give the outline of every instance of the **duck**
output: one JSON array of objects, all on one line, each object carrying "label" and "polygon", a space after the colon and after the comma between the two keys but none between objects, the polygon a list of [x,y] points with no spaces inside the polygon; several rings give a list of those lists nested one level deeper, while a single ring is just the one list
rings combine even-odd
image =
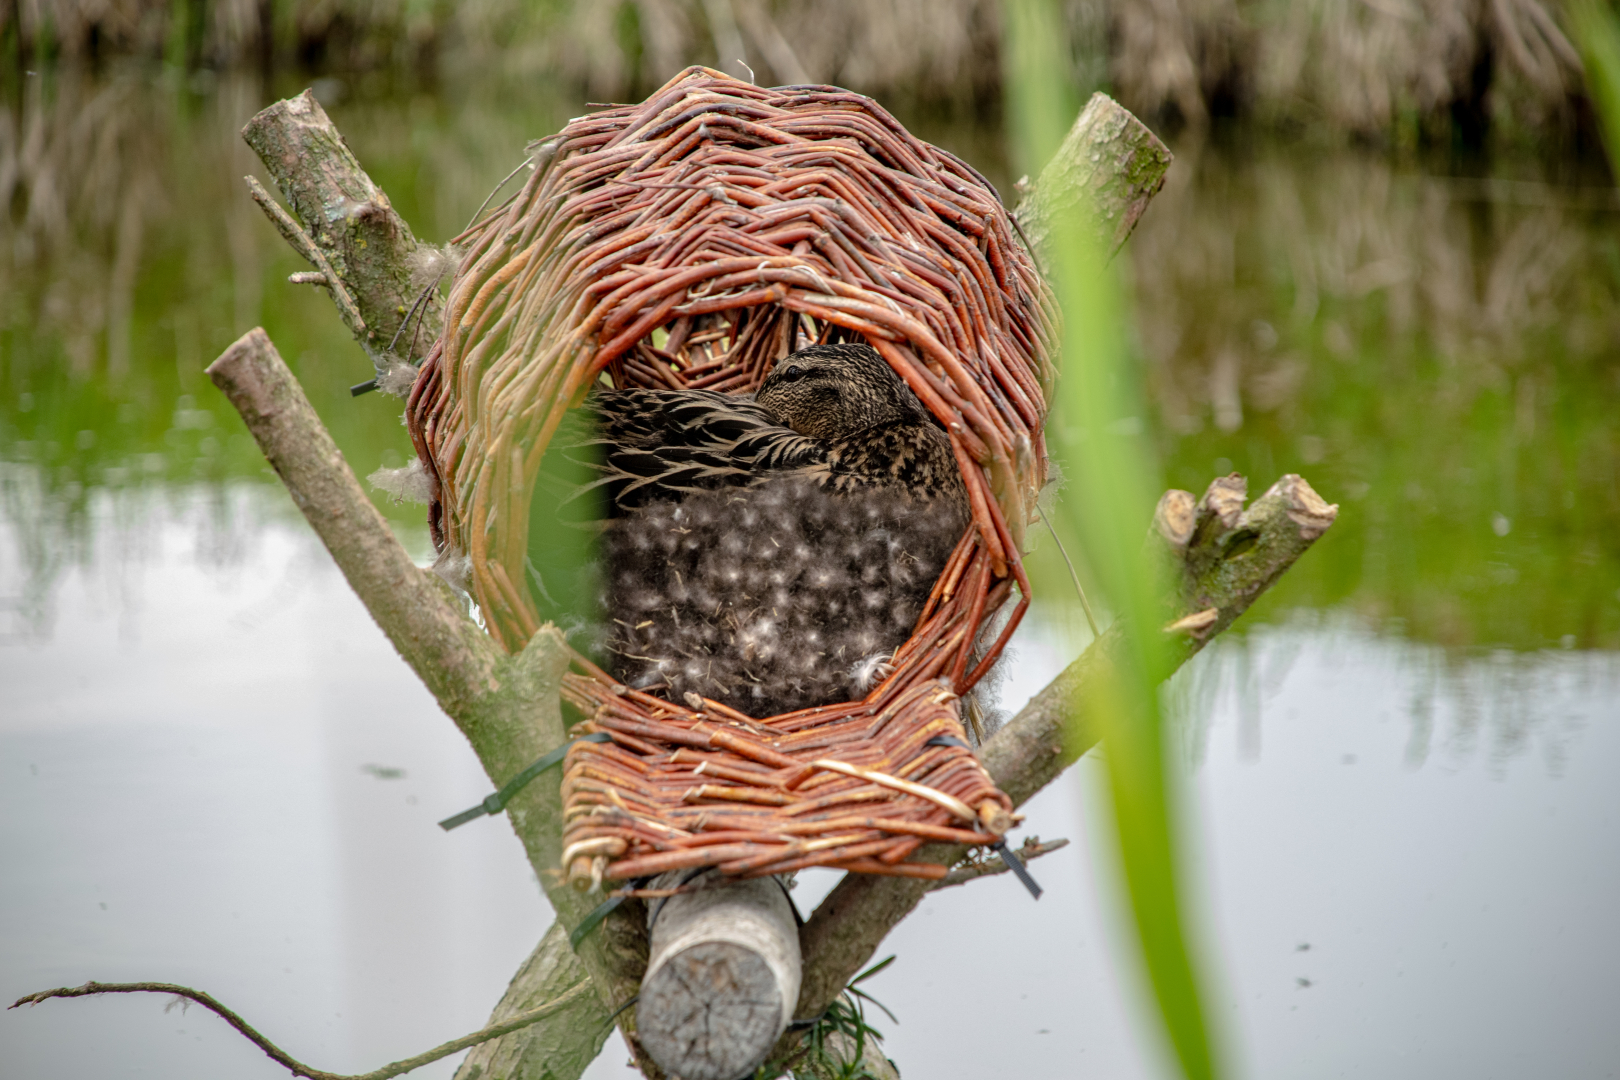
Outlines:
[{"label": "duck", "polygon": [[538,607],[623,684],[689,703],[705,697],[757,719],[861,697],[889,673],[891,656],[909,636],[938,576],[970,521],[966,491],[944,428],[871,345],[848,342],[807,346],[776,361],[752,398],[703,390],[595,389],[568,418],[548,450],[531,505],[529,585]]}]

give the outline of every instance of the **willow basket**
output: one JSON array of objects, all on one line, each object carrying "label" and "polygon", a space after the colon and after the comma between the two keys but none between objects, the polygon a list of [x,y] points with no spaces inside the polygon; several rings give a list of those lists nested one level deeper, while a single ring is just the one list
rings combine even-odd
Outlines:
[{"label": "willow basket", "polygon": [[[463,234],[442,337],[417,377],[406,412],[414,442],[434,484],[430,520],[438,547],[471,560],[471,590],[493,636],[514,652],[537,631],[540,619],[524,587],[529,499],[547,445],[561,418],[605,372],[614,385],[752,392],[780,357],[813,341],[866,340],[946,427],[968,491],[973,518],[888,677],[863,700],[770,718],[750,718],[704,698],[675,703],[619,685],[581,657],[565,680],[564,697],[587,718],[574,733],[602,733],[608,740],[575,742],[565,764],[565,867],[579,885],[705,865],[748,876],[814,865],[934,877],[945,868],[906,860],[926,840],[990,844],[1012,823],[1011,806],[965,745],[957,701],[989,669],[1022,616],[1031,596],[1018,551],[1047,467],[1041,431],[1053,375],[1051,297],[994,188],[966,163],[914,137],[870,99],[831,86],[757,87],[697,66],[681,73],[644,102],[582,116],[532,149],[528,182]],[[981,642],[981,630],[1017,591],[1017,602],[993,643]]]}]

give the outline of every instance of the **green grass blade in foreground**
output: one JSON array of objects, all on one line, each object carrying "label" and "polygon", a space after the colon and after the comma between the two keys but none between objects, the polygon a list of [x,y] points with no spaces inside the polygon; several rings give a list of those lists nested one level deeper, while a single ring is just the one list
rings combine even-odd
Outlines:
[{"label": "green grass blade in foreground", "polygon": [[[1167,668],[1159,622],[1157,568],[1145,549],[1144,538],[1159,488],[1144,441],[1135,435],[1144,409],[1126,358],[1122,300],[1105,258],[1083,221],[1071,217],[1054,220],[1044,257],[1063,314],[1061,386],[1047,431],[1048,444],[1063,463],[1073,489],[1062,510],[1127,637],[1113,678],[1092,688],[1084,705],[1100,723],[1124,877],[1143,957],[1162,1019],[1185,1076],[1200,1080],[1218,1075],[1194,962],[1185,936],[1177,869],[1177,847],[1157,682]],[[1026,164],[1049,161],[1075,112],[1061,50],[1065,39],[1056,7],[1045,0],[1009,0],[1004,6],[1009,127]]]},{"label": "green grass blade in foreground", "polygon": [[1582,0],[1571,7],[1571,24],[1585,64],[1587,82],[1592,101],[1600,119],[1604,140],[1615,176],[1620,177],[1620,22],[1610,8],[1593,0]]}]

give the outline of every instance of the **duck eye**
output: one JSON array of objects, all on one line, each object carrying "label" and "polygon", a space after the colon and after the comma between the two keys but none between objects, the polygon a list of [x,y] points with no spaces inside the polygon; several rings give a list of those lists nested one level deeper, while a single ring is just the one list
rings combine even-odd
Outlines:
[{"label": "duck eye", "polygon": [[799,379],[803,377],[805,373],[805,369],[798,364],[788,365],[782,372],[781,377],[783,381],[791,381]]}]

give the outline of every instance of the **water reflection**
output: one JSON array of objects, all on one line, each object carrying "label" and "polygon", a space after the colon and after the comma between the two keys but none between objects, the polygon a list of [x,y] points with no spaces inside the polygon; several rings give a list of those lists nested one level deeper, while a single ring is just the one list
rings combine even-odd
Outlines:
[{"label": "water reflection", "polygon": [[[473,755],[390,649],[308,531],[277,516],[266,488],[231,485],[226,509],[244,543],[219,565],[195,549],[213,533],[214,507],[177,499],[154,508],[135,540],[144,577],[119,598],[101,561],[67,567],[53,635],[0,651],[0,844],[10,871],[0,882],[0,989],[10,994],[98,979],[169,978],[209,988],[320,1068],[359,1072],[478,1027],[549,916],[509,827],[496,819],[446,836],[433,822],[488,792]],[[1366,631],[1352,616],[1297,616],[1212,648],[1176,687],[1192,699],[1187,787],[1210,903],[1206,939],[1218,955],[1237,1036],[1255,1077],[1487,1075],[1498,1058],[1535,1063],[1515,1075],[1601,1076],[1611,1024],[1605,991],[1620,945],[1608,904],[1620,882],[1613,846],[1612,776],[1620,764],[1620,663],[1601,651],[1467,655]],[[1076,841],[1035,868],[1048,894],[1037,905],[1009,878],[933,895],[886,943],[901,959],[873,989],[902,1022],[884,1025],[890,1054],[917,1075],[1073,1076],[1075,1063],[1120,1079],[1157,1076],[1120,913],[1109,908],[1110,830],[1098,824],[1100,766],[1092,759],[1031,803],[1027,831]],[[160,1002],[123,999],[0,1013],[10,1076],[274,1077],[285,1074],[208,1017],[163,1014]],[[1038,609],[1018,636],[1003,699],[1011,707],[1050,680],[1084,634]],[[947,1031],[965,973],[978,987],[975,1034]],[[1421,697],[1428,696],[1428,760],[1410,760]],[[591,1070],[593,1080],[627,1076],[613,1048]],[[92,532],[108,536],[110,502],[92,502]],[[448,1079],[450,1061],[423,1074]]]},{"label": "water reflection", "polygon": [[[1434,768],[1449,772],[1479,764],[1501,777],[1509,763],[1529,753],[1549,777],[1561,776],[1582,732],[1564,702],[1620,700],[1620,661],[1610,652],[1568,649],[1521,652],[1503,648],[1467,653],[1442,647],[1394,648],[1377,660],[1378,679],[1394,690],[1404,731],[1399,762],[1407,770]],[[1284,684],[1299,677],[1295,667],[1307,646],[1323,653],[1364,654],[1377,638],[1352,616],[1297,611],[1277,626],[1259,626],[1242,635],[1224,635],[1171,687],[1177,714],[1183,720],[1188,762],[1197,767],[1208,760],[1210,731],[1218,716],[1234,719],[1234,750],[1239,760],[1255,763],[1263,758],[1268,717],[1275,720],[1273,705]]]},{"label": "water reflection", "polygon": [[1364,155],[1259,149],[1226,152],[1192,149],[1183,154],[1131,245],[1139,336],[1171,481],[1192,488],[1230,466],[1258,478],[1299,471],[1347,512],[1259,615],[1283,606],[1349,604],[1376,626],[1447,646],[1620,648],[1620,549],[1611,540],[1620,521],[1620,428],[1614,423],[1620,338],[1620,202],[1612,190],[1555,184],[1547,176],[1483,181],[1451,179]]}]

